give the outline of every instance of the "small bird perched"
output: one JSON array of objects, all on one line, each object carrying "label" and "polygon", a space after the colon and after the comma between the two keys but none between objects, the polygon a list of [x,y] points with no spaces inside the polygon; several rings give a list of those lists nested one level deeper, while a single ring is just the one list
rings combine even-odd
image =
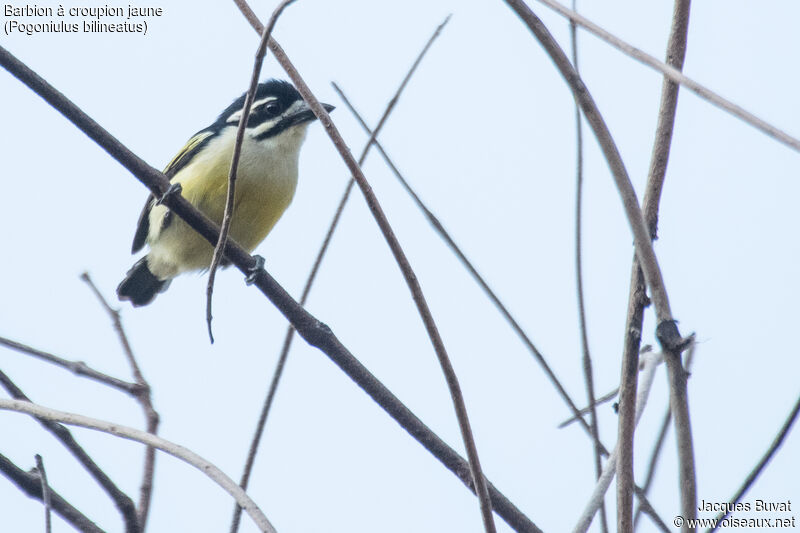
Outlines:
[{"label": "small bird perched", "polygon": [[[299,150],[305,138],[307,127],[316,117],[295,88],[286,81],[270,80],[258,85],[245,131],[238,168],[230,237],[250,252],[268,235],[291,201],[297,185]],[[132,247],[132,254],[149,244],[150,252],[133,265],[117,288],[118,299],[131,301],[134,306],[146,305],[167,288],[172,279],[183,272],[209,268],[213,253],[213,246],[150,194],[140,216]],[[195,134],[169,163],[164,171],[175,191],[178,186],[185,199],[215,222],[221,225],[227,197],[228,178],[238,125],[243,111],[245,99],[244,93],[218,116],[213,124]],[[322,104],[328,112],[334,109],[332,105]]]}]

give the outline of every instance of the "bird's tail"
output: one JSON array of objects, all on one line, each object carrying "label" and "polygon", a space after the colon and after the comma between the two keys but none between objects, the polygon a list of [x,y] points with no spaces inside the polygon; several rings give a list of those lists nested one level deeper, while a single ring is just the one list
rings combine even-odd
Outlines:
[{"label": "bird's tail", "polygon": [[155,297],[159,293],[165,291],[172,280],[161,280],[154,275],[149,269],[146,256],[133,265],[117,288],[117,295],[121,301],[129,300],[134,306],[143,306],[149,304]]}]

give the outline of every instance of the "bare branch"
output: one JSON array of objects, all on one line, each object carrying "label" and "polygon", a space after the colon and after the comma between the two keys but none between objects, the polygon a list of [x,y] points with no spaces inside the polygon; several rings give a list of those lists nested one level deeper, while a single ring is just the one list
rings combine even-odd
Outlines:
[{"label": "bare branch", "polygon": [[[587,505],[574,528],[572,533],[585,533],[591,524],[594,516],[604,501],[604,495],[613,479],[617,469],[616,465],[619,455],[620,447],[618,443],[607,460],[602,473]],[[660,353],[647,352],[644,356],[644,365],[642,383],[636,399],[634,423],[638,423],[645,409],[655,374],[656,369],[662,358]]]},{"label": "bare branch", "polygon": [[[420,209],[421,209],[435,229],[461,261],[523,341],[540,364],[563,399],[575,414],[571,419],[561,424],[560,428],[577,421],[581,424],[588,436],[592,437],[592,433],[589,425],[582,416],[588,412],[590,408],[578,409],[552,371],[544,358],[532,343],[520,325],[516,322],[496,295],[453,240],[438,219],[421,200],[396,167],[380,143],[376,140],[375,145],[389,167]],[[372,132],[340,88],[334,83],[334,88],[368,134]],[[611,400],[616,396],[619,391],[615,390],[597,400],[596,405]],[[609,453],[600,440],[595,441],[602,455],[607,457]]]},{"label": "bare branch", "polygon": [[635,493],[639,502],[639,507],[643,513],[647,515],[658,528],[664,533],[673,533],[667,524],[663,521],[649,502],[643,489],[635,485]]},{"label": "bare branch", "polygon": [[51,516],[51,497],[50,490],[47,479],[46,473],[41,455],[37,454],[35,456],[37,474],[38,472],[40,478],[42,495],[42,500],[45,512],[45,533],[52,533]]},{"label": "bare branch", "polygon": [[[644,309],[647,304],[643,274],[636,256],[633,261],[624,346],[620,392],[619,433],[618,439],[622,452],[618,467],[618,530],[631,533],[634,527],[632,494],[633,482],[633,447],[634,429],[633,416],[636,388],[638,357]],[[665,356],[670,384],[670,398],[671,412],[676,413],[675,420],[679,455],[681,506],[682,515],[687,519],[682,528],[684,532],[689,530],[688,521],[696,516],[696,484],[686,385],[686,375],[681,364],[681,350],[675,346],[665,346]],[[656,237],[659,203],[667,167],[676,113],[679,86],[671,80],[664,78],[658,119],[643,205],[643,211],[651,239]],[[674,68],[682,69],[686,53],[690,4],[690,0],[676,0],[667,48],[667,60]]]},{"label": "bare branch", "polygon": [[[247,488],[250,476],[269,412],[280,381],[294,336],[294,327],[290,324],[285,335],[284,341],[269,388],[250,447],[240,483],[243,489]],[[359,167],[363,164],[370,149],[376,142],[376,138],[398,101],[400,96],[425,55],[450,19],[449,14],[442,23],[438,26],[417,57],[388,104],[374,132],[369,132],[369,138],[358,160]],[[349,199],[355,180],[351,177],[342,196],[305,284],[299,303],[304,306],[335,231],[343,211]],[[238,531],[241,513],[241,507],[235,506],[230,531],[234,533]]]},{"label": "bare branch", "polygon": [[[126,533],[137,533],[141,531],[139,527],[136,509],[131,498],[121,491],[100,467],[94,461],[89,455],[77,442],[67,428],[60,424],[45,418],[37,417],[38,422],[47,430],[54,435],[88,472],[108,495],[114,503],[122,516]],[[0,383],[16,401],[30,403],[30,399],[16,386],[6,374],[0,371]]]},{"label": "bare branch", "polygon": [[620,39],[601,28],[581,15],[567,8],[554,0],[537,0],[564,16],[567,17],[598,37],[634,59],[658,71],[671,80],[685,87],[701,98],[731,114],[796,151],[800,151],[800,140],[759,118],[751,113],[683,74],[679,69],[665,63]]},{"label": "bare branch", "polygon": [[235,188],[244,134],[257,88],[269,38],[280,15],[286,7],[296,0],[283,0],[274,10],[267,26],[263,31],[260,43],[255,56],[255,62],[251,76],[250,85],[246,93],[245,100],[236,135],[228,180],[227,195],[219,239],[215,246],[209,271],[207,290],[206,320],[210,342],[213,344],[214,340],[212,329],[212,297],[216,272],[222,258],[224,246],[227,241],[234,209]]},{"label": "bare branch", "polygon": [[[688,504],[695,494],[694,463],[686,393],[686,377],[680,366],[680,354],[687,342],[681,337],[671,311],[666,289],[648,231],[634,190],[613,139],[588,90],[558,44],[538,17],[520,0],[505,0],[535,35],[552,59],[580,104],[586,118],[593,130],[610,168],[622,201],[634,239],[636,256],[650,291],[658,322],[656,335],[666,355],[671,384],[670,397],[679,430],[682,507],[688,518],[693,517],[694,503]],[[622,450],[620,473],[627,472],[618,482],[618,496],[622,498],[618,503],[618,529],[626,533],[633,528],[627,516],[632,514],[632,476],[629,472],[632,467],[632,410],[636,389],[637,350],[628,351],[630,358],[623,361],[620,395],[621,403],[618,448]],[[629,328],[637,338],[642,334]]]},{"label": "bare branch", "polygon": [[260,529],[268,533],[275,533],[275,530],[260,509],[240,487],[213,464],[186,448],[149,433],[115,423],[53,409],[25,401],[4,399],[0,398],[0,409],[28,414],[40,420],[45,420],[51,423],[59,422],[99,431],[122,438],[139,442],[156,448],[193,466],[205,474],[238,501]]},{"label": "bare branch", "polygon": [[[596,398],[594,406],[597,407],[615,398],[618,394],[619,388],[615,388],[615,389],[604,395],[598,398]],[[575,417],[570,417],[570,418],[559,424],[557,428],[562,429],[575,422],[579,419]],[[588,406],[580,409],[580,415],[586,415],[592,407]]]},{"label": "bare branch", "polygon": [[[589,347],[583,286],[582,257],[582,204],[583,182],[583,132],[580,105],[576,99],[575,106],[576,140],[576,190],[575,213],[575,257],[579,323],[582,351],[582,363],[586,389],[591,432],[593,440],[593,454],[596,478],[599,479],[602,472],[602,452],[599,443],[599,429],[596,408],[592,362]],[[572,57],[572,62],[576,72],[579,72],[577,36],[577,30],[575,22],[571,20],[569,25]],[[604,502],[601,508],[601,528],[604,533],[608,533],[608,525],[606,507]],[[576,11],[576,0],[572,0],[572,8]]]},{"label": "bare branch", "polygon": [[9,348],[38,358],[68,370],[72,372],[76,375],[85,377],[117,389],[136,397],[140,390],[139,385],[115,378],[91,368],[82,361],[71,361],[52,354],[0,336],[0,344]]},{"label": "bare branch", "polygon": [[[467,487],[474,491],[469,464],[424,424],[344,347],[329,328],[300,306],[263,268],[255,275],[254,284],[295,327],[299,335],[311,345],[320,349],[377,403],[433,455],[458,477]],[[68,99],[6,50],[0,45],[0,64],[62,114],[127,169],[157,197],[162,197],[169,189],[169,180],[160,172],[146,163],[118,141]],[[215,244],[219,236],[219,227],[197,210],[185,199],[178,194],[168,194],[163,203],[210,243]],[[494,510],[516,531],[541,531],[494,486],[488,484]],[[235,242],[229,241],[225,247],[225,254],[242,273],[250,274],[257,262]]]},{"label": "bare branch", "polygon": [[451,396],[462,437],[467,453],[471,474],[480,505],[485,531],[492,533],[496,530],[492,513],[492,503],[489,495],[487,483],[483,474],[459,382],[417,278],[404,251],[398,241],[378,200],[360,168],[330,117],[276,41],[270,38],[269,46],[278,61],[287,73],[306,102],[320,121],[356,181],[364,196],[368,207],[380,229],[402,273],[428,334],[443,372]]},{"label": "bare branch", "polygon": [[[581,412],[571,398],[539,350],[535,346],[530,338],[469,259],[465,255],[438,218],[421,199],[395,165],[382,146],[380,142],[376,140],[375,145],[387,165],[417,206],[426,217],[431,225],[461,262],[504,318],[509,324],[528,350],[535,358],[556,390],[572,412],[575,418],[582,426],[589,436],[593,436],[590,427],[584,419]],[[371,135],[372,131],[341,89],[334,82],[333,87],[367,134]],[[609,453],[601,446],[603,456]]]},{"label": "bare branch", "polygon": [[[0,471],[21,490],[30,497],[41,501],[43,499],[41,479],[38,474],[26,472],[18,467],[7,458],[0,453]],[[50,502],[53,511],[78,530],[84,533],[106,533],[52,489],[50,489]]]},{"label": "bare branch", "polygon": [[[645,481],[644,485],[641,489],[645,495],[648,493],[655,475],[656,468],[666,437],[667,432],[672,419],[670,407],[667,406],[658,435],[649,459],[647,472],[645,476]],[[685,365],[687,372],[690,371],[693,361],[697,343],[693,342],[688,349],[686,354]],[[642,512],[647,512],[640,501],[635,512],[633,526],[635,531]]]},{"label": "bare branch", "polygon": [[[740,502],[742,498],[749,490],[764,470],[772,458],[777,452],[800,414],[800,396],[789,415],[768,449],[759,462],[746,478],[743,484],[732,499],[728,500],[731,504]],[[720,523],[730,514],[730,506],[727,512],[717,515],[715,523],[718,525],[711,529],[706,533],[711,533],[719,528]]]},{"label": "bare branch", "polygon": [[626,216],[633,234],[636,253],[642,267],[657,313],[661,334],[659,340],[668,347],[682,344],[682,340],[677,332],[677,326],[672,316],[668,297],[656,256],[642,217],[642,213],[636,195],[621,157],[608,128],[587,88],[561,48],[541,21],[522,0],[505,0],[538,39],[557,67],[580,104],[583,112],[596,137],[606,159],[621,197]]},{"label": "bare branch", "polygon": [[[137,392],[134,396],[141,406],[143,410],[146,422],[146,431],[156,435],[160,418],[153,406],[151,396],[151,387],[144,377],[139,366],[121,322],[120,312],[109,305],[96,286],[86,271],[80,277],[88,285],[110,317],[137,384]],[[140,487],[140,496],[137,514],[140,528],[144,531],[149,513],[150,503],[152,498],[155,463],[155,449],[151,447],[146,447],[142,479]]]}]

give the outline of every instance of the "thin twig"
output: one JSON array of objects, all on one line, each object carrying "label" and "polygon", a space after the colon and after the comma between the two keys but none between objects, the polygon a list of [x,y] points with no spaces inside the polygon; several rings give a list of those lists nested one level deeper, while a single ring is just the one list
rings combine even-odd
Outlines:
[{"label": "thin twig", "polygon": [[[41,478],[36,473],[26,472],[13,463],[6,457],[0,454],[0,471],[22,491],[30,497],[41,501],[43,499]],[[55,491],[50,489],[49,493],[52,510],[76,529],[84,533],[106,533],[92,521],[68,502]]]},{"label": "thin twig", "polygon": [[739,106],[729,101],[703,85],[686,76],[678,69],[665,63],[620,39],[613,35],[579,14],[571,10],[554,0],[537,0],[560,14],[574,21],[579,25],[632,58],[658,71],[671,80],[682,85],[703,99],[736,117],[796,151],[800,151],[800,140],[761,119]]},{"label": "thin twig", "polygon": [[[623,452],[618,467],[618,530],[631,533],[634,527],[632,494],[633,478],[633,402],[635,397],[639,348],[644,310],[647,303],[644,282],[639,260],[636,256],[633,260],[626,327],[620,388],[620,403],[618,440],[621,444]],[[670,404],[674,419],[678,443],[681,508],[685,520],[682,530],[689,531],[689,521],[696,516],[696,484],[686,385],[686,374],[681,364],[681,351],[674,346],[666,346],[664,351],[670,384]],[[643,204],[643,214],[651,239],[656,238],[659,203],[667,168],[677,107],[679,85],[666,77],[662,85],[662,92],[654,141]],[[682,68],[686,54],[690,5],[690,0],[676,0],[666,55],[668,63],[678,70]]]},{"label": "thin twig", "polygon": [[[140,533],[136,509],[130,497],[120,490],[108,476],[94,461],[84,449],[80,446],[66,427],[48,419],[37,417],[38,422],[47,430],[54,435],[88,472],[110,497],[119,511],[125,524],[126,533]],[[0,371],[0,383],[16,401],[29,402],[31,401],[4,372]]]},{"label": "thin twig", "polygon": [[[594,404],[595,408],[614,399],[617,395],[619,390],[620,389],[616,388],[608,393],[596,399]],[[573,416],[567,419],[561,423],[557,426],[560,430],[570,425],[579,419]],[[586,414],[590,412],[591,407],[587,406],[579,410],[581,416]]]},{"label": "thin twig", "polygon": [[[601,475],[586,507],[580,516],[577,525],[573,528],[573,533],[585,533],[590,526],[594,516],[604,501],[604,495],[614,477],[617,470],[616,465],[620,451],[618,442],[605,464]],[[660,353],[647,352],[644,356],[644,365],[642,383],[636,399],[634,423],[638,423],[644,411],[648,400],[656,369],[662,358]]]},{"label": "thin twig", "polygon": [[660,341],[668,347],[681,345],[682,341],[671,312],[668,296],[658,262],[644,222],[636,194],[618,150],[608,128],[586,86],[572,66],[564,52],[542,22],[522,0],[505,0],[536,37],[549,55],[571,89],[596,137],[610,169],[622,201],[626,217],[633,234],[635,249],[650,289],[660,328]]},{"label": "thin twig", "polygon": [[647,498],[647,496],[642,488],[635,486],[634,489],[639,502],[639,506],[643,513],[647,515],[656,526],[664,533],[674,533],[667,524],[666,524],[656,512]]},{"label": "thin twig", "polygon": [[[576,140],[576,189],[575,212],[575,248],[576,284],[578,303],[579,325],[582,350],[582,363],[590,417],[590,426],[593,439],[592,445],[596,477],[598,480],[602,472],[602,455],[599,445],[599,429],[596,408],[592,362],[589,346],[583,285],[582,264],[582,206],[583,184],[583,132],[580,105],[576,99],[575,106]],[[570,21],[569,26],[572,57],[572,62],[576,72],[580,72],[578,61],[577,28],[574,21]],[[600,511],[602,532],[608,533],[608,523],[605,503],[604,501]],[[576,0],[572,0],[572,9],[576,11]]]},{"label": "thin twig", "polygon": [[51,495],[44,466],[43,460],[40,454],[36,454],[35,457],[36,465],[36,469],[41,481],[42,500],[45,512],[45,533],[52,533],[51,516]]},{"label": "thin twig", "polygon": [[[470,465],[432,431],[353,356],[326,325],[322,323],[300,306],[266,270],[262,269],[256,275],[253,283],[293,325],[304,340],[324,353],[415,439],[474,492]],[[219,237],[219,227],[178,194],[164,195],[171,188],[168,178],[138,157],[51,85],[12,55],[0,45],[0,64],[7,70],[57,110],[127,169],[157,197],[165,197],[163,203],[211,244],[215,244]],[[541,531],[534,523],[489,482],[489,488],[494,510],[516,531]],[[228,241],[223,252],[243,274],[251,274],[257,264],[254,258],[234,241]]]},{"label": "thin twig", "polygon": [[[535,346],[530,338],[469,259],[465,255],[438,218],[421,199],[398,169],[386,152],[379,141],[375,141],[375,146],[392,172],[417,206],[424,214],[433,228],[445,242],[492,302],[542,368],[548,378],[575,417],[590,437],[592,433],[589,425],[584,419],[580,411],[567,392],[539,350]],[[367,134],[371,135],[372,131],[338,85],[332,83],[333,87]],[[603,455],[607,455],[607,451],[601,446]]]},{"label": "thin twig", "polygon": [[100,431],[117,437],[142,443],[156,448],[193,466],[202,472],[237,500],[245,509],[259,528],[263,531],[269,533],[276,533],[274,529],[265,515],[243,490],[230,478],[214,465],[197,454],[186,448],[157,436],[137,429],[114,423],[77,414],[65,412],[24,401],[4,399],[0,398],[0,409],[28,414],[40,420],[44,420],[53,423],[62,423]]},{"label": "thin twig", "polygon": [[780,447],[800,414],[800,396],[789,415],[768,449],[759,462],[747,477],[733,498],[727,501],[732,504],[727,507],[728,511],[719,514],[715,520],[716,526],[708,530],[707,533],[712,533],[718,529],[725,518],[729,515],[734,504],[740,502],[742,498],[749,490],[761,474]]},{"label": "thin twig", "polygon": [[[574,416],[559,426],[560,428],[577,421],[584,429],[589,437],[593,436],[589,425],[583,417],[590,408],[578,409],[552,371],[544,358],[532,343],[526,333],[510,314],[506,308],[450,236],[438,219],[422,201],[397,168],[382,146],[380,142],[376,140],[375,145],[391,170],[412,198],[417,206],[421,209],[437,232],[441,236],[500,311],[540,364],[563,399],[573,412]],[[332,85],[347,106],[368,134],[371,130],[343,92],[337,85]],[[610,400],[616,396],[617,389],[596,400],[597,405]],[[596,444],[603,456],[608,456],[609,452],[598,438]],[[660,517],[655,518],[663,523]]]},{"label": "thin twig", "polygon": [[[641,489],[646,495],[650,489],[655,476],[656,469],[660,456],[672,418],[670,409],[668,404],[663,417],[662,423],[649,460],[644,484]],[[686,351],[685,366],[688,373],[691,369],[697,344],[693,341]],[[642,512],[648,512],[643,508],[641,500],[634,514],[634,518],[633,527],[635,532]]]},{"label": "thin twig", "polygon": [[0,336],[0,344],[9,348],[38,358],[70,371],[76,375],[85,377],[117,389],[122,391],[135,397],[140,392],[140,386],[108,375],[91,368],[84,361],[71,361],[52,354]]},{"label": "thin twig", "polygon": [[[250,476],[269,412],[280,381],[294,336],[295,328],[290,324],[287,328],[283,345],[270,384],[250,447],[240,483],[243,489],[247,488]],[[398,101],[400,96],[427,52],[452,16],[448,15],[430,37],[408,71],[389,102],[374,132],[371,132],[358,161],[359,166],[363,165],[369,151],[375,142],[376,138]],[[305,284],[299,303],[304,307],[322,262],[354,185],[356,181],[351,177],[341,198],[327,232]],[[241,507],[235,506],[230,531],[236,533],[240,524]]]},{"label": "thin twig", "polygon": [[[288,58],[283,50],[274,39],[269,39],[269,46],[278,61],[287,73],[302,96],[319,120],[351,173],[365,198],[367,205],[382,233],[402,273],[427,332],[446,380],[465,447],[476,492],[478,497],[485,531],[492,533],[496,530],[492,513],[492,503],[489,495],[487,483],[483,474],[460,385],[438,329],[417,278],[379,202],[366,178],[332,120]],[[235,0],[237,5],[245,0]]]},{"label": "thin twig", "polygon": [[227,195],[219,239],[215,246],[209,271],[207,290],[206,320],[210,342],[213,344],[214,340],[212,329],[212,302],[214,283],[217,269],[222,258],[224,247],[227,241],[234,210],[235,187],[244,134],[257,88],[264,59],[266,55],[267,43],[278,19],[283,10],[296,0],[283,0],[272,13],[267,26],[263,31],[260,43],[255,55],[255,61],[251,76],[250,84],[245,96],[245,100],[236,135],[227,184]]},{"label": "thin twig", "polygon": [[[666,441],[666,437],[672,418],[668,405],[666,411],[663,417],[661,425],[649,460],[644,484],[641,489],[647,494],[652,485],[661,451],[663,450],[663,446]],[[644,511],[641,502],[637,506],[633,520],[633,528],[636,532],[641,515]]]},{"label": "thin twig", "polygon": [[[147,433],[157,434],[160,419],[152,404],[151,387],[143,375],[136,359],[129,341],[122,324],[119,310],[111,307],[96,286],[86,271],[80,277],[88,285],[110,317],[138,387],[137,392],[134,396],[141,406],[145,417]],[[152,496],[155,464],[155,448],[146,447],[142,479],[140,486],[140,496],[137,514],[140,528],[144,532],[146,525]]]}]

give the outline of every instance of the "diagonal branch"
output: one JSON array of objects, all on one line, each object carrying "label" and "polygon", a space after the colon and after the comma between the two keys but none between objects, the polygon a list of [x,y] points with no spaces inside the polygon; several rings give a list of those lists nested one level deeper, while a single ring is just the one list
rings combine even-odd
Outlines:
[{"label": "diagonal branch", "polygon": [[28,354],[70,371],[76,375],[86,377],[95,381],[109,386],[115,388],[135,397],[139,392],[141,387],[137,384],[124,381],[98,371],[90,367],[84,361],[71,361],[52,354],[0,336],[0,344],[16,351]]},{"label": "diagonal branch", "polygon": [[567,8],[554,0],[537,0],[560,14],[574,21],[587,30],[616,48],[630,57],[660,72],[667,78],[685,87],[701,98],[716,106],[796,151],[800,151],[800,140],[761,119],[743,108],[729,101],[703,85],[684,75],[681,71],[670,64],[666,64],[604,30],[581,15]]},{"label": "diagonal branch", "polygon": [[[503,317],[509,324],[528,350],[538,362],[550,381],[588,435],[593,436],[590,427],[560,381],[551,368],[544,357],[504,304],[456,243],[439,219],[420,198],[389,157],[380,142],[376,140],[375,145],[387,165],[417,206],[423,213],[431,225],[468,271],[473,278]],[[372,131],[341,89],[334,82],[333,87],[367,134],[371,135]],[[600,445],[602,455],[607,455],[607,451]]]},{"label": "diagonal branch", "polygon": [[267,43],[273,30],[278,18],[285,8],[296,0],[283,0],[272,13],[267,26],[264,28],[259,46],[255,55],[255,62],[251,76],[250,85],[246,93],[245,100],[236,135],[227,184],[227,195],[219,239],[215,246],[210,267],[207,288],[206,320],[210,341],[213,345],[214,339],[212,332],[212,297],[216,272],[222,258],[222,251],[227,241],[234,210],[235,188],[244,134],[257,88],[258,82],[266,52]]},{"label": "diagonal branch", "polygon": [[[756,466],[747,477],[735,496],[728,501],[731,505],[727,507],[728,511],[717,516],[714,522],[717,526],[708,530],[708,533],[713,533],[730,513],[734,503],[740,502],[741,498],[746,494],[764,470],[772,458],[777,452],[800,414],[800,396],[769,448]],[[792,520],[794,524],[794,516]]]},{"label": "diagonal branch", "polygon": [[[21,490],[30,497],[41,501],[43,497],[41,480],[38,475],[22,470],[7,458],[0,453],[0,471]],[[52,510],[75,528],[84,533],[106,533],[68,502],[50,487],[49,495]]]},{"label": "diagonal branch", "polygon": [[[269,39],[269,47],[311,109],[320,121],[343,159],[365,198],[367,205],[382,233],[402,273],[427,332],[444,375],[451,397],[462,438],[466,449],[472,478],[479,501],[484,527],[487,533],[494,533],[495,527],[492,512],[492,506],[486,481],[482,471],[462,392],[456,374],[417,278],[404,251],[399,243],[377,198],[363,173],[327,112],[322,106],[279,45],[274,39]],[[246,0],[234,0],[239,5],[244,4]],[[254,25],[257,31],[263,29]]]},{"label": "diagonal branch", "polygon": [[[247,488],[250,476],[269,412],[287,360],[294,336],[295,328],[290,324],[285,335],[284,342],[270,384],[250,447],[240,483],[243,489]],[[369,132],[369,138],[358,161],[359,167],[363,164],[370,149],[376,142],[376,138],[398,101],[400,96],[427,52],[450,19],[449,14],[442,23],[438,26],[417,57],[388,104],[374,132]],[[305,284],[299,303],[304,307],[315,279],[344,209],[349,199],[355,180],[350,178],[313,265]],[[235,506],[230,532],[234,533],[238,531],[241,513],[241,507]]]},{"label": "diagonal branch", "polygon": [[[254,284],[294,326],[300,336],[311,345],[320,349],[408,432],[474,492],[469,464],[423,423],[343,346],[330,329],[301,307],[265,270],[260,269],[254,277]],[[149,188],[156,197],[165,196],[163,203],[209,242],[215,244],[219,236],[219,227],[178,194],[165,194],[170,188],[169,180],[160,172],[143,161],[42,78],[0,46],[0,64],[62,114]],[[540,531],[538,527],[489,482],[488,487],[494,510],[516,531]],[[242,273],[252,274],[256,260],[232,240],[225,244],[224,254]]]}]

